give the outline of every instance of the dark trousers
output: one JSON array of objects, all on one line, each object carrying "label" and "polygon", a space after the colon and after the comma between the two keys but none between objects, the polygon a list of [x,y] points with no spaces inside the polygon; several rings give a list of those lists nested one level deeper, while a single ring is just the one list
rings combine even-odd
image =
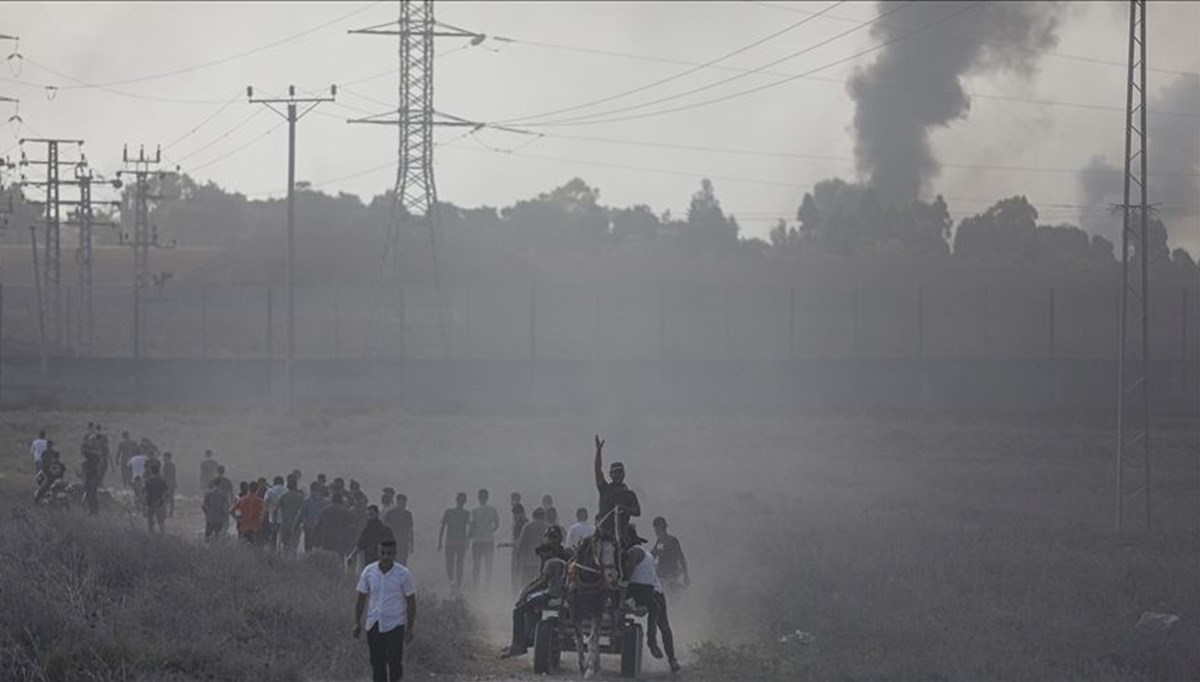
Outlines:
[{"label": "dark trousers", "polygon": [[550,594],[542,592],[532,594],[514,608],[512,614],[512,639],[509,651],[514,655],[519,655],[526,652],[539,615],[544,607],[550,600]]},{"label": "dark trousers", "polygon": [[169,487],[167,494],[166,502],[167,508],[167,515],[173,518],[175,509],[175,487]]},{"label": "dark trousers", "polygon": [[99,507],[98,492],[99,480],[85,480],[84,485],[84,494],[85,502],[89,515],[97,515]]},{"label": "dark trousers", "polygon": [[635,603],[647,609],[647,641],[655,645],[658,640],[658,632],[661,630],[663,647],[668,660],[675,660],[675,654],[673,636],[668,616],[665,595],[655,591],[653,586],[635,583],[628,585],[626,594],[633,599]]},{"label": "dark trousers", "polygon": [[445,562],[447,574],[450,581],[453,585],[461,586],[463,578],[463,566],[465,558],[466,545],[445,545],[444,549],[445,553]]},{"label": "dark trousers", "polygon": [[224,526],[224,521],[220,521],[214,522],[210,521],[206,521],[205,530],[205,539],[210,540],[214,538],[219,538],[223,536]]},{"label": "dark trousers", "polygon": [[485,586],[490,587],[492,582],[492,576],[493,562],[495,551],[495,542],[483,542],[477,541],[472,543],[472,587],[478,587],[480,577],[481,567],[486,566],[485,577]]},{"label": "dark trousers", "polygon": [[372,668],[373,682],[397,682],[403,678],[403,651],[405,627],[399,626],[387,632],[381,633],[377,622],[367,633],[367,641],[369,649],[370,661]]}]

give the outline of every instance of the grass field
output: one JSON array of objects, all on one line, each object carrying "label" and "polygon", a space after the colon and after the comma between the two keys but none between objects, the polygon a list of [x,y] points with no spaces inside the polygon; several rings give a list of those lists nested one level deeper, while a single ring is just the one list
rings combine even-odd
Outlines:
[{"label": "grass field", "polygon": [[[608,456],[624,461],[643,503],[645,536],[652,516],[665,514],[688,553],[695,585],[671,602],[672,618],[689,679],[882,680],[1195,680],[1200,678],[1200,473],[1196,422],[1160,424],[1155,439],[1155,531],[1114,534],[1113,437],[1106,424],[842,417],[793,419],[619,417],[527,420],[389,415],[284,418],[250,415],[8,413],[0,433],[5,484],[11,490],[28,472],[26,443],[39,426],[73,445],[87,420],[98,419],[111,431],[147,435],[176,454],[184,493],[192,485],[200,452],[211,446],[236,480],[301,468],[308,479],[318,471],[360,479],[373,499],[385,484],[407,493],[417,521],[417,550],[410,564],[426,593],[444,592],[440,557],[434,552],[438,519],[457,491],[488,487],[501,507],[511,490],[521,491],[528,505],[550,492],[564,516],[579,505],[595,507],[589,438],[598,431],[609,439]],[[503,642],[508,593],[468,600],[488,645]],[[1133,627],[1144,610],[1181,616],[1168,633],[1142,633]],[[470,674],[516,670],[476,660]],[[507,556],[499,555],[495,586],[507,585]],[[649,660],[649,675],[658,676],[666,666]]]}]

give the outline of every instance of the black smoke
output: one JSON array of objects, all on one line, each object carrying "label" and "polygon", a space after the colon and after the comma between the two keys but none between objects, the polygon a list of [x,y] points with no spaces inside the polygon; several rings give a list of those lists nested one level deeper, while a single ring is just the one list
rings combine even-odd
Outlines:
[{"label": "black smoke", "polygon": [[[1198,244],[1200,217],[1196,210],[1200,205],[1200,180],[1196,177],[1200,172],[1200,124],[1195,117],[1200,116],[1200,77],[1181,75],[1174,78],[1167,87],[1150,97],[1147,108],[1151,112],[1147,124],[1148,145],[1147,164],[1150,177],[1148,184],[1149,203],[1156,205],[1157,215],[1165,224],[1169,238],[1173,245],[1185,244],[1194,249]],[[1123,165],[1098,156],[1092,158],[1077,176],[1084,209],[1081,213],[1081,225],[1089,231],[1113,239],[1119,238],[1120,218],[1107,212],[1105,208],[1123,201]],[[1135,188],[1131,194],[1133,202],[1138,200]]]},{"label": "black smoke", "polygon": [[[873,26],[872,37],[881,42],[899,39],[881,50],[872,65],[856,70],[846,86],[857,107],[854,119],[856,163],[860,174],[885,202],[906,204],[918,198],[941,169],[930,147],[930,130],[968,115],[971,98],[963,91],[961,79],[967,75],[1005,70],[1027,77],[1034,72],[1039,55],[1033,51],[1051,49],[1058,43],[1056,32],[1061,5],[1055,2],[916,2]],[[915,29],[953,14],[952,18],[917,33]],[[879,1],[879,13],[887,12],[891,3]]]}]

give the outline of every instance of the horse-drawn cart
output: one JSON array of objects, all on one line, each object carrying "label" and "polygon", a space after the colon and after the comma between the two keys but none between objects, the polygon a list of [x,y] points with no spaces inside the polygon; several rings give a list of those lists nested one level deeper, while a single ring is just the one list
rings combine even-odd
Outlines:
[{"label": "horse-drawn cart", "polygon": [[[640,676],[645,636],[643,621],[646,611],[626,601],[617,608],[605,608],[595,627],[590,623],[577,625],[571,618],[568,598],[553,599],[543,611],[534,633],[533,671],[540,674],[559,669],[562,651],[578,652],[581,673],[598,672],[599,654],[620,655],[620,670],[622,678],[635,678]],[[592,645],[596,648],[590,662],[585,655],[593,652]]]}]

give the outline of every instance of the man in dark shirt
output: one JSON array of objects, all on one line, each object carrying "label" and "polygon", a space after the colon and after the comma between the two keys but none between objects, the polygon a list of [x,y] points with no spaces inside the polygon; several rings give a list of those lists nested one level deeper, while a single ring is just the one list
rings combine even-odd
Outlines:
[{"label": "man in dark shirt", "polygon": [[438,551],[445,549],[445,564],[448,577],[453,587],[458,588],[462,587],[463,568],[467,542],[467,532],[471,514],[465,507],[468,498],[466,492],[461,492],[456,495],[456,507],[445,510],[439,531],[438,544]]},{"label": "man in dark shirt", "polygon": [[210,449],[206,449],[200,465],[199,487],[201,491],[207,491],[210,487],[211,482],[217,475],[217,470],[219,463],[215,460],[213,451]]},{"label": "man in dark shirt", "polygon": [[164,452],[162,456],[162,476],[168,486],[167,505],[167,515],[173,518],[175,507],[175,498],[177,487],[177,474],[176,465],[173,460],[173,456],[171,452]]},{"label": "man in dark shirt", "polygon": [[407,567],[409,557],[414,547],[413,536],[413,517],[411,511],[407,510],[407,497],[403,494],[397,494],[394,499],[394,505],[384,513],[384,523],[393,531],[396,541],[397,554],[395,558],[396,562]]},{"label": "man in dark shirt", "polygon": [[224,537],[224,530],[228,521],[230,507],[232,502],[214,478],[209,481],[209,489],[203,498],[202,508],[205,518],[205,537],[206,541],[218,540]]},{"label": "man in dark shirt", "polygon": [[144,482],[143,495],[148,526],[148,530],[153,533],[157,524],[159,534],[165,531],[164,527],[169,489],[167,481],[161,476],[160,465],[156,464],[147,465],[147,475]]},{"label": "man in dark shirt", "polygon": [[98,489],[102,479],[104,470],[102,455],[101,451],[95,441],[93,434],[90,440],[86,441],[82,450],[83,458],[82,472],[83,470],[85,501],[89,515],[98,515]]},{"label": "man in dark shirt", "polygon": [[656,572],[664,587],[669,590],[676,587],[688,588],[690,581],[685,557],[678,539],[667,532],[667,523],[664,517],[659,516],[652,521],[656,539],[651,549],[651,553],[656,561]]},{"label": "man in dark shirt", "polygon": [[639,517],[641,512],[637,495],[624,484],[625,474],[624,465],[620,462],[611,462],[609,476],[612,482],[606,481],[603,471],[602,450],[605,443],[597,434],[595,441],[594,473],[599,494],[599,512],[597,516],[597,533],[620,539],[623,546],[632,546],[629,530],[629,517]]},{"label": "man in dark shirt", "polygon": [[354,552],[347,559],[347,564],[351,565],[355,557],[361,555],[363,559],[362,569],[379,560],[379,544],[386,540],[395,541],[393,531],[379,519],[379,509],[377,505],[371,504],[366,507],[367,520],[359,535]]}]

